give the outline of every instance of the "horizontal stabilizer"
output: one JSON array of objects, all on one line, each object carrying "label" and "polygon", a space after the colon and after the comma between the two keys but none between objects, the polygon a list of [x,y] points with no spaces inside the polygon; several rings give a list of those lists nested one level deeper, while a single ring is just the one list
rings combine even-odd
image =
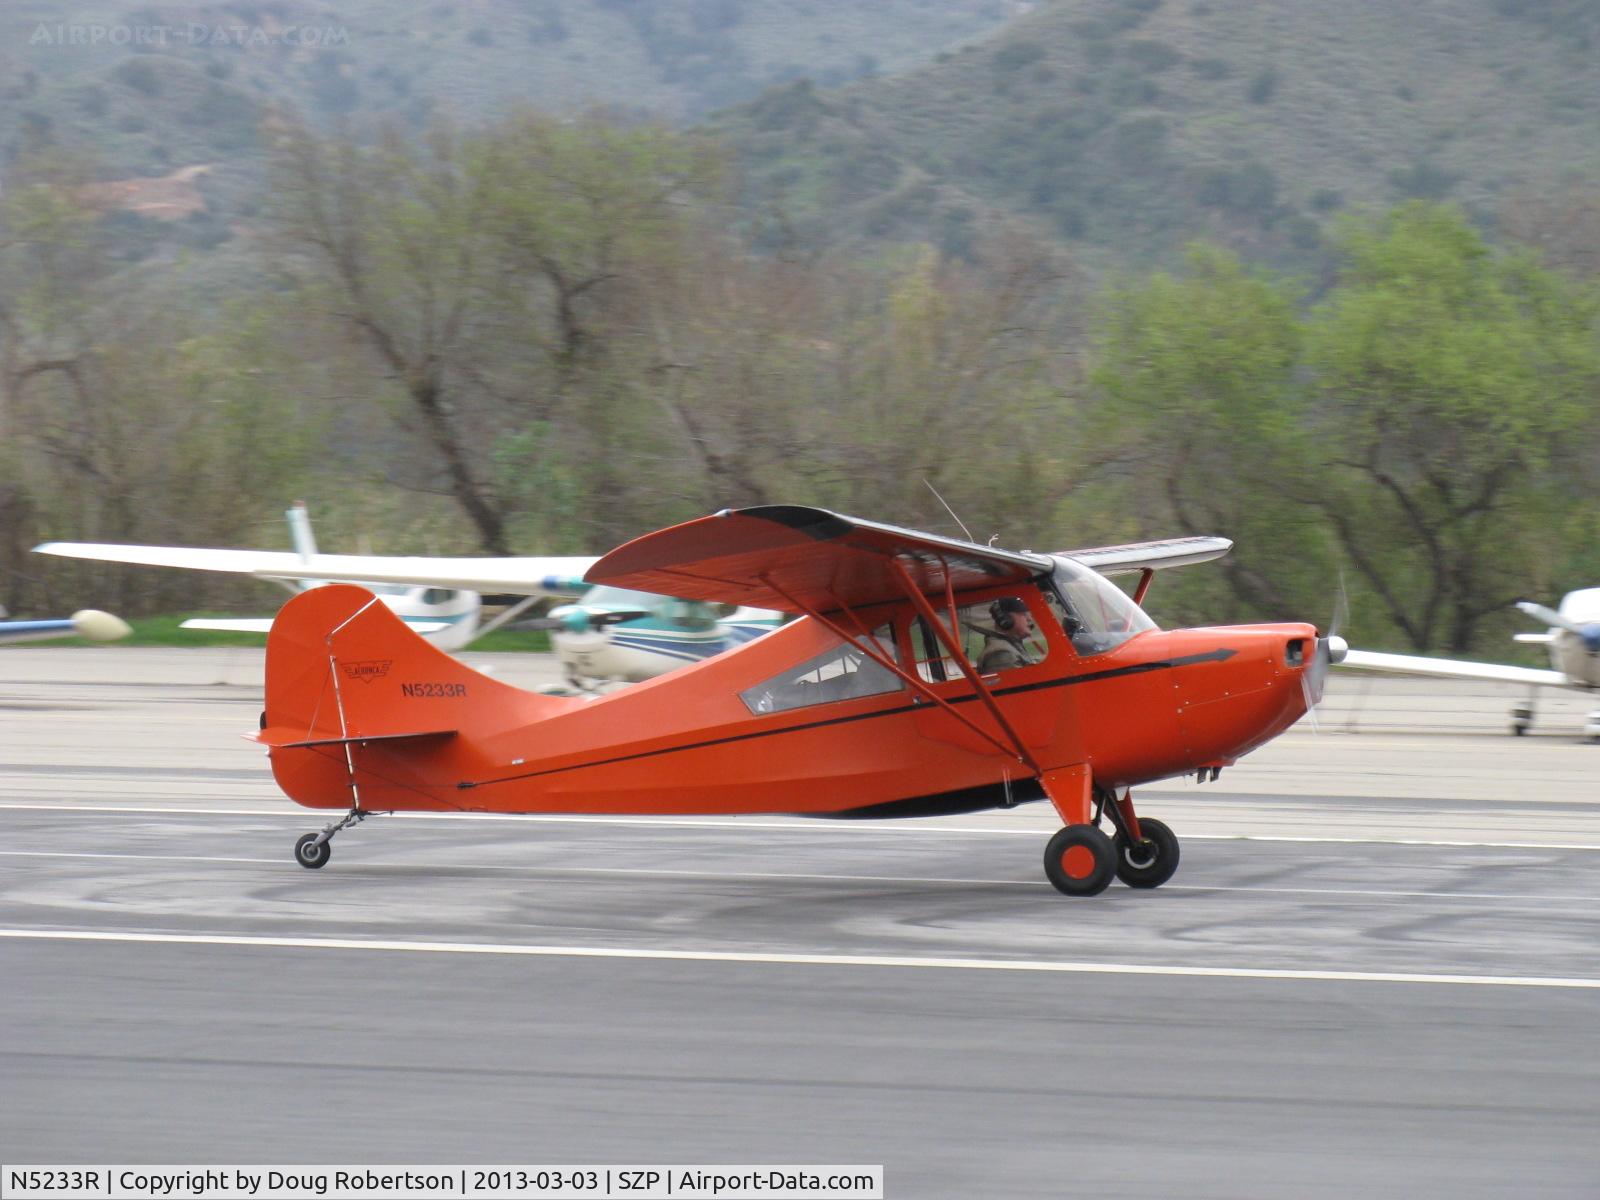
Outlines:
[{"label": "horizontal stabilizer", "polygon": [[1535,602],[1527,601],[1518,601],[1515,606],[1525,614],[1551,627],[1582,635],[1586,632],[1581,625],[1561,613]]}]

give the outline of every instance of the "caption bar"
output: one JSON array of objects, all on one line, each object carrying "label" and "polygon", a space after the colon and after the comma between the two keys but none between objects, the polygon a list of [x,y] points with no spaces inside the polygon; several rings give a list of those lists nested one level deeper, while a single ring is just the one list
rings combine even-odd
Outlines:
[{"label": "caption bar", "polygon": [[744,1200],[883,1200],[883,1165],[802,1166],[784,1165],[691,1166],[627,1165],[385,1166],[238,1166],[0,1165],[0,1200],[298,1200],[307,1196],[327,1200],[434,1200],[439,1197],[472,1200],[556,1200],[571,1196],[594,1200]]}]

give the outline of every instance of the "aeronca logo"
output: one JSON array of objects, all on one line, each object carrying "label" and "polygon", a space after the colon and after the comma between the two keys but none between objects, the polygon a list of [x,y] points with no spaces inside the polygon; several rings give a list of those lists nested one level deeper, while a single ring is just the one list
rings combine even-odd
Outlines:
[{"label": "aeronca logo", "polygon": [[342,664],[344,672],[350,679],[368,683],[387,675],[394,660],[365,660]]}]

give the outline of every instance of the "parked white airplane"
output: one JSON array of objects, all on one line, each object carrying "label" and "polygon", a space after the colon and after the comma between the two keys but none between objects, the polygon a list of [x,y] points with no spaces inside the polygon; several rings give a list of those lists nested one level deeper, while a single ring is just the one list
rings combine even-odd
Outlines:
[{"label": "parked white airplane", "polygon": [[125,637],[131,632],[129,626],[119,618],[103,611],[88,609],[78,611],[67,619],[21,620],[6,620],[6,610],[0,606],[0,644],[52,639],[75,636],[98,642],[109,642]]},{"label": "parked white airplane", "polygon": [[[287,511],[295,551],[264,551],[56,542],[35,546],[36,552],[81,559],[234,573],[277,582],[295,593],[328,582],[353,582],[367,587],[418,633],[446,651],[456,651],[518,617],[542,597],[570,598],[538,624],[547,629],[570,683],[587,690],[609,682],[643,680],[709,656],[777,626],[782,614],[744,608],[723,619],[715,605],[591,586],[582,579],[595,557],[465,558],[321,554],[317,549],[304,506],[298,503]],[[185,627],[267,632],[271,618],[197,618],[184,622]],[[480,623],[482,592],[525,597],[486,623]]]},{"label": "parked white airplane", "polygon": [[[1511,729],[1517,737],[1526,733],[1533,721],[1537,688],[1558,687],[1594,692],[1600,690],[1600,587],[1568,592],[1557,611],[1530,601],[1517,602],[1518,609],[1549,626],[1545,632],[1515,634],[1517,642],[1542,644],[1547,647],[1553,669],[1544,669],[1353,650],[1348,651],[1342,665],[1384,672],[1451,678],[1466,678],[1528,685],[1528,699],[1511,707]],[[1590,713],[1583,732],[1590,740],[1600,740],[1600,708]]]}]

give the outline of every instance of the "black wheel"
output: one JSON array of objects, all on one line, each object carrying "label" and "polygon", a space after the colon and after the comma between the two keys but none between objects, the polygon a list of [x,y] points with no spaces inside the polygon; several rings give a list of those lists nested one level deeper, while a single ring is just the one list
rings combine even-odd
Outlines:
[{"label": "black wheel", "polygon": [[1047,878],[1057,890],[1068,896],[1093,896],[1105,890],[1116,872],[1116,854],[1110,838],[1094,826],[1079,824],[1062,828],[1048,841],[1044,856],[1044,867]]},{"label": "black wheel", "polygon": [[1180,852],[1178,839],[1164,823],[1152,818],[1140,818],[1138,822],[1142,839],[1135,844],[1120,830],[1114,840],[1117,855],[1115,873],[1127,886],[1139,888],[1155,888],[1167,882],[1178,868]]},{"label": "black wheel", "polygon": [[310,869],[320,868],[328,862],[331,855],[331,840],[325,840],[318,844],[317,840],[319,834],[309,833],[296,840],[294,852],[296,861],[303,867]]}]

